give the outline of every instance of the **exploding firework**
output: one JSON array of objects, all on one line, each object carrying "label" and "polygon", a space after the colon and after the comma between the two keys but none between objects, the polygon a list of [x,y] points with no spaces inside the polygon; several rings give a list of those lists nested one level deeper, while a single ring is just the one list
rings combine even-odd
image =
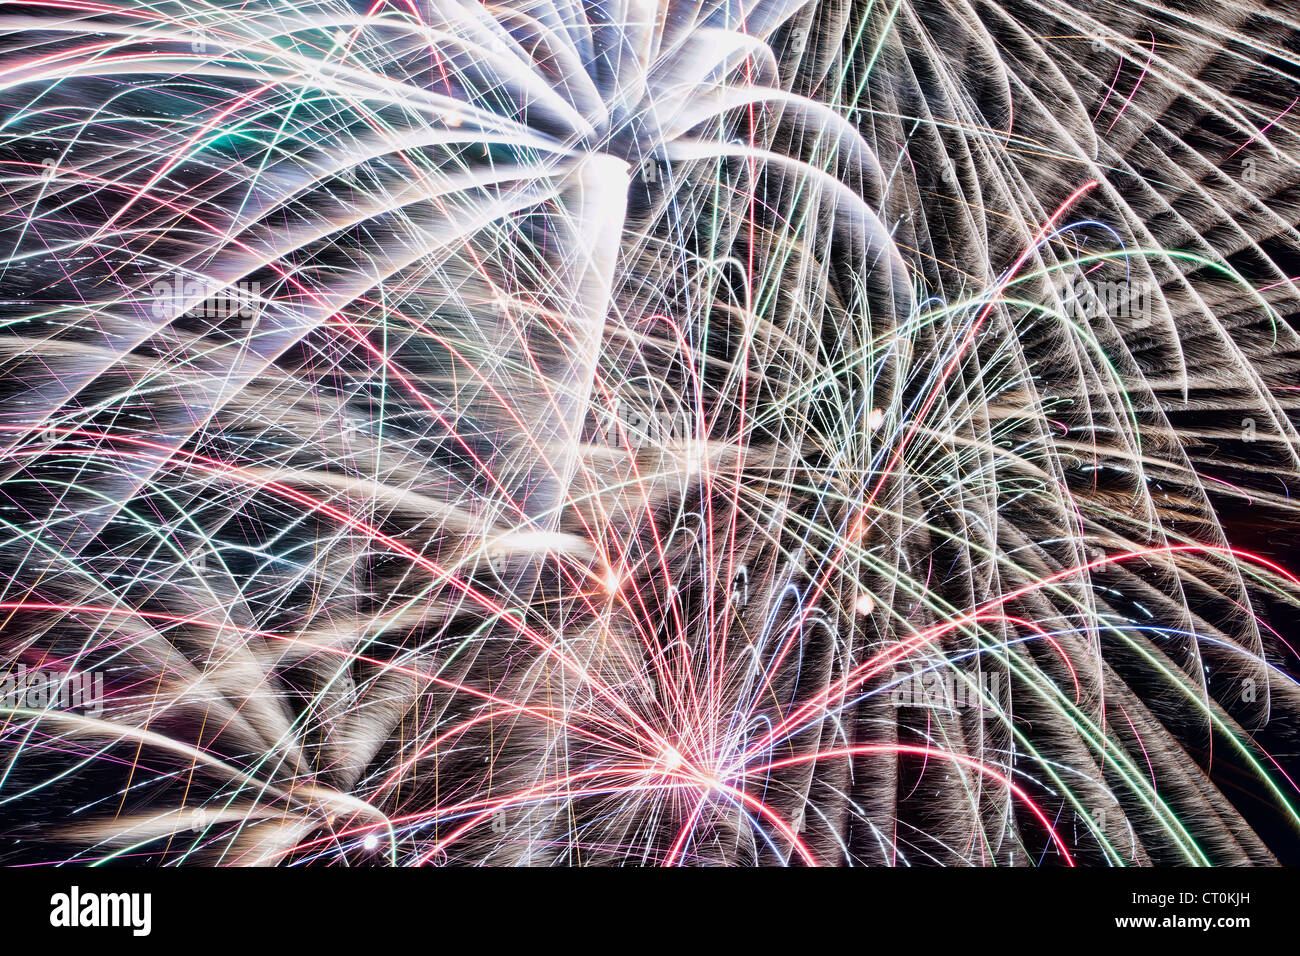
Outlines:
[{"label": "exploding firework", "polygon": [[1284,554],[1300,488],[1300,286],[1300,20],[1280,4],[1050,0],[666,0],[608,4],[556,0],[360,2],[36,0],[0,8],[0,259],[4,305],[0,343],[0,837],[8,861],[195,864],[555,864],[1090,865],[1272,863],[1300,846],[1294,771],[1300,700],[1287,632],[1300,595]]}]

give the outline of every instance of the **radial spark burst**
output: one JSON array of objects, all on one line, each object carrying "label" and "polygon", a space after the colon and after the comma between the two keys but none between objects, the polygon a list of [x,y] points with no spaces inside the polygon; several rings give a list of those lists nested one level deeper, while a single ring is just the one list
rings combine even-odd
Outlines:
[{"label": "radial spark burst", "polygon": [[0,5],[0,693],[0,848],[6,861],[267,864],[1258,864],[1298,858],[1299,664],[1287,638],[1300,597],[1285,551],[1300,522],[1300,341],[1300,15],[1283,3],[1101,0],[355,0],[34,0]]}]

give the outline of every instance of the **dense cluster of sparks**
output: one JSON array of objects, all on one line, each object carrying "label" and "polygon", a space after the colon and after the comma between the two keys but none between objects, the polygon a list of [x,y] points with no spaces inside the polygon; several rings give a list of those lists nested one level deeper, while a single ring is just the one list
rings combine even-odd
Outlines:
[{"label": "dense cluster of sparks", "polygon": [[13,693],[0,701],[0,848],[10,863],[1023,865],[1270,863],[1300,841],[1294,748],[1300,734],[1296,655],[1274,627],[1300,605],[1295,569],[1236,540],[1225,515],[1246,509],[1283,531],[1297,524],[1300,261],[1300,49],[1295,14],[1227,3],[1206,14],[1173,5],[953,0],[375,0],[37,0],[0,6],[0,663],[7,674],[102,675],[103,699],[74,708]]}]

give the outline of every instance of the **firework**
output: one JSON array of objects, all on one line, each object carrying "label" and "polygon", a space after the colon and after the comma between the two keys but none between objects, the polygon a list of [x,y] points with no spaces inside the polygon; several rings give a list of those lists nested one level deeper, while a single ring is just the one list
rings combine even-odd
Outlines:
[{"label": "firework", "polygon": [[1300,206],[1300,21],[1280,5],[1070,2],[555,2],[233,3],[50,0],[1,7],[0,611],[0,839],[9,862],[283,865],[393,864],[1096,865],[1271,863],[1296,854],[1297,660],[1281,628],[1300,602],[1284,541],[1296,529]]}]

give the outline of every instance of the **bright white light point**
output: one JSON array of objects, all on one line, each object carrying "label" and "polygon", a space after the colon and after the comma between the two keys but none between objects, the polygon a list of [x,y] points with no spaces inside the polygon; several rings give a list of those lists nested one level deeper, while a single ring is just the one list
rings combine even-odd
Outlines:
[{"label": "bright white light point", "polygon": [[614,594],[621,590],[622,582],[622,578],[620,574],[613,569],[609,569],[606,573],[603,579],[603,584],[607,592]]},{"label": "bright white light point", "polygon": [[670,771],[674,771],[680,768],[683,762],[683,757],[675,748],[669,747],[664,751],[663,757],[663,761],[666,767]]},{"label": "bright white light point", "polygon": [[379,844],[379,839],[377,835],[373,834],[368,834],[363,841],[363,845],[366,850],[373,850],[377,848]]},{"label": "bright white light point", "polygon": [[704,456],[703,449],[697,445],[693,444],[686,450],[686,473],[692,475],[697,473],[703,468],[704,462]]},{"label": "bright white light point", "polygon": [[875,408],[870,412],[868,424],[871,431],[877,431],[883,424],[885,416],[884,410],[880,408]]},{"label": "bright white light point", "polygon": [[858,613],[865,616],[871,614],[875,607],[873,598],[870,594],[863,592],[858,595],[855,604],[855,608]]}]

